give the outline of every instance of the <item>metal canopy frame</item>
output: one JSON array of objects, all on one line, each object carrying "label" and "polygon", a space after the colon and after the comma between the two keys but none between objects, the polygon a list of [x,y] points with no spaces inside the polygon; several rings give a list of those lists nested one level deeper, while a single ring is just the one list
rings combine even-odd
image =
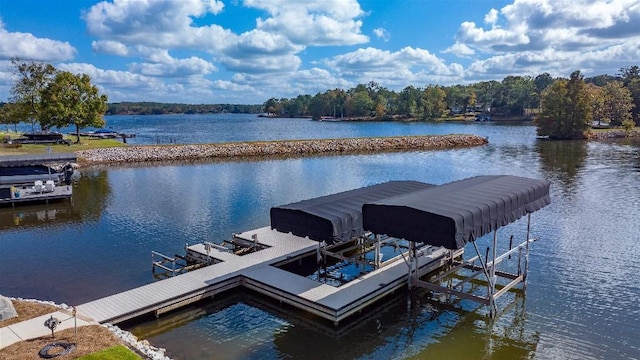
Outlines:
[{"label": "metal canopy frame", "polygon": [[[513,247],[513,236],[510,237],[509,250],[501,254],[497,253],[498,242],[497,229],[493,231],[493,239],[491,245],[487,247],[486,252],[482,255],[475,241],[471,241],[477,255],[467,260],[453,260],[451,266],[447,271],[433,276],[427,281],[420,279],[417,269],[417,259],[415,246],[413,242],[409,254],[409,287],[416,286],[436,292],[455,296],[459,298],[473,300],[489,307],[489,316],[494,319],[498,313],[498,308],[496,300],[522,283],[522,291],[526,291],[526,284],[528,273],[530,244],[538,239],[530,237],[531,214],[527,214],[527,221],[526,240]],[[498,269],[499,264],[513,259],[517,262],[517,273],[512,273]],[[472,292],[473,288],[472,283],[477,286],[479,281],[486,287],[486,295],[481,295]],[[457,274],[463,279],[458,281],[443,281]],[[464,269],[472,272],[465,276],[459,273]],[[503,278],[506,283],[497,281]],[[465,287],[469,288],[466,292]]]}]

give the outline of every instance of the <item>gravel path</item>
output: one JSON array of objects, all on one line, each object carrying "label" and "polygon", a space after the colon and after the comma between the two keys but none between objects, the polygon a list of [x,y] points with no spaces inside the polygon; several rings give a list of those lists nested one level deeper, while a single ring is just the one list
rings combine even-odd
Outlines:
[{"label": "gravel path", "polygon": [[488,143],[488,139],[474,135],[443,135],[439,136],[414,136],[310,140],[295,140],[260,142],[178,145],[156,146],[133,146],[84,150],[76,152],[81,165],[90,165],[110,163],[162,161],[201,159],[212,158],[218,158],[276,156],[302,156],[316,154],[341,153],[341,154],[386,152],[408,150],[436,150],[463,147],[480,146]]}]

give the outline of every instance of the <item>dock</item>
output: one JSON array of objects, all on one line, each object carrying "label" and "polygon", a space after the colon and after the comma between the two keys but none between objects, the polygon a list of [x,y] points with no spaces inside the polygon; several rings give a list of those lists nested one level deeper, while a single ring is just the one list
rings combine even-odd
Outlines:
[{"label": "dock", "polygon": [[[159,315],[240,286],[330,321],[335,325],[404,286],[421,288],[478,302],[489,307],[489,317],[498,315],[497,299],[520,284],[525,291],[528,270],[529,244],[536,240],[530,237],[531,214],[550,203],[550,182],[506,175],[474,177],[441,185],[435,185],[412,181],[393,181],[271,208],[271,225],[234,235],[230,246],[205,242],[186,247],[187,259],[208,265],[185,273],[177,273],[164,262],[152,260],[153,266],[172,271],[172,277],[77,306],[80,315],[101,323],[118,323],[148,314]],[[499,255],[497,229],[523,217],[527,218],[527,233],[523,242],[514,246],[511,235],[507,251]],[[316,266],[322,262],[325,275],[334,262],[326,262],[329,257],[339,262],[349,262],[352,270],[344,280],[342,272],[337,282],[321,278],[302,270],[305,260]],[[475,241],[479,237],[493,232],[493,244],[482,254]],[[513,258],[518,272],[512,273],[498,269],[498,265]],[[461,262],[466,243],[472,244],[477,256]],[[382,262],[384,250],[393,250],[391,258]],[[442,273],[423,280],[423,276],[445,268]],[[162,256],[164,260],[175,261],[170,257]],[[456,274],[460,276],[457,280],[450,278]]]},{"label": "dock", "polygon": [[50,163],[60,163],[75,162],[77,161],[77,157],[75,153],[43,153],[39,154],[13,155],[3,155],[1,158],[1,163],[2,167],[8,167],[29,166]]},{"label": "dock", "polygon": [[[267,227],[262,228],[235,235],[249,242],[257,240],[264,249],[245,255],[237,255],[200,244],[196,244],[188,247],[190,255],[204,259],[211,258],[213,264],[205,267],[77,306],[78,313],[101,323],[109,322],[115,324],[147,314],[159,315],[209,297],[238,286],[242,286],[338,324],[342,320],[407,284],[407,265],[400,256],[393,263],[338,287],[312,280],[276,267],[277,263],[307,255],[314,255],[318,248],[318,242],[287,233],[282,233]],[[444,249],[425,251],[420,258],[421,271],[425,273],[439,268],[449,260],[452,253]]]},{"label": "dock", "polygon": [[[71,199],[73,194],[70,180],[73,173],[73,166],[70,164],[75,162],[77,158],[75,153],[44,153],[42,154],[10,155],[1,157],[0,166],[0,204],[14,204],[29,202],[47,202],[60,199]],[[55,164],[58,168],[57,170],[52,168]]]},{"label": "dock", "polygon": [[63,199],[71,199],[73,194],[72,185],[58,185],[51,191],[39,191],[35,190],[30,186],[26,186],[16,187],[17,193],[20,195],[16,196],[15,190],[9,197],[0,197],[0,204],[13,204],[25,202],[32,202],[41,201],[45,202]]}]

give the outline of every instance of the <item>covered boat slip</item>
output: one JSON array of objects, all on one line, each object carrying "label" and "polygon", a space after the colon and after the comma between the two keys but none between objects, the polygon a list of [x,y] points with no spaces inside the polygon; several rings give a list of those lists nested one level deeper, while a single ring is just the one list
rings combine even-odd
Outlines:
[{"label": "covered boat slip", "polygon": [[449,183],[420,191],[383,199],[363,205],[364,228],[377,234],[383,234],[412,241],[453,249],[463,248],[467,243],[540,209],[550,203],[549,188],[551,184],[547,181],[537,180],[520,177],[504,175],[500,176],[479,176]]},{"label": "covered boat slip", "polygon": [[52,163],[59,163],[76,162],[77,158],[76,153],[44,153],[40,154],[12,155],[7,155],[0,157],[0,167],[7,167],[30,166]]},{"label": "covered boat slip", "polygon": [[[43,154],[9,155],[0,157],[0,203],[9,203],[13,204],[25,202],[43,201],[47,202],[51,200],[72,198],[71,177],[73,173],[73,168],[70,162],[76,162],[76,153],[45,153]],[[58,163],[60,169],[56,170],[51,167]],[[61,170],[64,163],[64,171]]]},{"label": "covered boat slip", "polygon": [[378,200],[429,188],[434,185],[416,181],[391,181],[388,182],[352,190],[271,208],[270,215],[272,228],[285,233],[291,232],[292,234],[320,242],[324,242],[329,245],[352,240],[354,238],[364,235],[362,216],[362,206],[366,203]]},{"label": "covered boat slip", "polygon": [[[495,300],[518,283],[525,283],[528,266],[529,243],[533,241],[529,236],[529,226],[525,241],[515,247],[510,243],[508,252],[498,257],[497,252],[497,229],[534,212],[550,203],[549,189],[550,183],[546,181],[513,176],[500,175],[496,176],[479,176],[437,186],[418,182],[390,182],[277,207],[271,209],[271,227],[282,232],[290,232],[301,237],[307,237],[320,243],[318,252],[326,255],[340,257],[338,253],[329,251],[343,243],[359,238],[376,246],[375,253],[379,252],[381,235],[409,241],[412,248],[406,261],[409,270],[410,284],[479,301],[490,306],[491,316],[495,315]],[[453,268],[447,275],[464,268],[473,270],[472,274],[452,288],[439,286],[439,281],[447,277],[443,275],[435,278],[433,284],[419,280],[415,243],[419,243],[454,250],[463,249],[468,242],[472,242],[477,256]],[[461,291],[464,285],[482,274],[486,276],[488,288],[486,297]],[[483,258],[474,241],[489,232],[495,232],[490,261],[489,249]],[[495,269],[500,262],[511,259],[514,252],[518,252],[517,274],[513,274]],[[509,278],[508,284],[498,284],[497,277]],[[366,240],[374,234],[376,240]],[[376,258],[376,268],[381,265]]]},{"label": "covered boat slip", "polygon": [[[448,271],[432,278],[430,282],[421,280],[410,265],[410,284],[480,302],[489,306],[490,316],[494,317],[497,313],[496,299],[521,282],[525,288],[528,268],[529,244],[535,240],[530,238],[530,214],[550,204],[550,182],[514,176],[478,176],[395,197],[383,199],[363,206],[363,220],[365,228],[376,234],[384,234],[416,242],[445,247],[449,249],[461,249],[471,241],[477,256],[458,264]],[[514,247],[510,238],[509,250],[501,255],[497,254],[497,229],[519,219],[527,214],[526,240]],[[493,231],[493,241],[483,257],[474,240]],[[471,292],[475,290],[470,282],[482,274],[487,280],[487,296]],[[517,273],[497,270],[498,264],[513,257],[517,260]],[[441,286],[441,281],[462,269],[468,269],[472,272],[455,283],[448,280],[447,286]],[[499,283],[499,279],[506,279],[506,283]],[[463,291],[466,285],[468,291]]]}]

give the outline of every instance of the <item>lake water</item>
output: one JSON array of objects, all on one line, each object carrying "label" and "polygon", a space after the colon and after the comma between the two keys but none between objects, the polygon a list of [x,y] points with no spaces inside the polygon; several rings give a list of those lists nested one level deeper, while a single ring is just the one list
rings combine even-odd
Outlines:
[{"label": "lake water", "polygon": [[[490,323],[474,303],[433,301],[424,292],[400,292],[362,314],[362,318],[337,329],[247,291],[235,291],[153,321],[130,325],[129,329],[177,359],[265,359],[308,358],[366,359],[391,358],[469,359],[640,359],[640,248],[637,244],[640,232],[640,142],[636,140],[559,142],[536,140],[534,126],[519,124],[470,123],[464,124],[314,122],[306,119],[265,119],[247,115],[107,116],[107,127],[138,135],[130,143],[199,143],[233,141],[463,133],[489,137],[489,146],[465,149],[343,156],[320,156],[260,161],[146,164],[82,169],[76,181],[73,202],[0,209],[0,294],[78,304],[153,281],[150,252],[182,253],[185,243],[228,239],[232,233],[269,225],[269,207],[391,180],[416,180],[438,184],[478,175],[505,174],[547,179],[552,182],[552,204],[532,215],[532,236],[541,238],[532,247],[529,282],[525,299],[516,302],[514,309]],[[521,223],[508,231],[523,233]]]}]

